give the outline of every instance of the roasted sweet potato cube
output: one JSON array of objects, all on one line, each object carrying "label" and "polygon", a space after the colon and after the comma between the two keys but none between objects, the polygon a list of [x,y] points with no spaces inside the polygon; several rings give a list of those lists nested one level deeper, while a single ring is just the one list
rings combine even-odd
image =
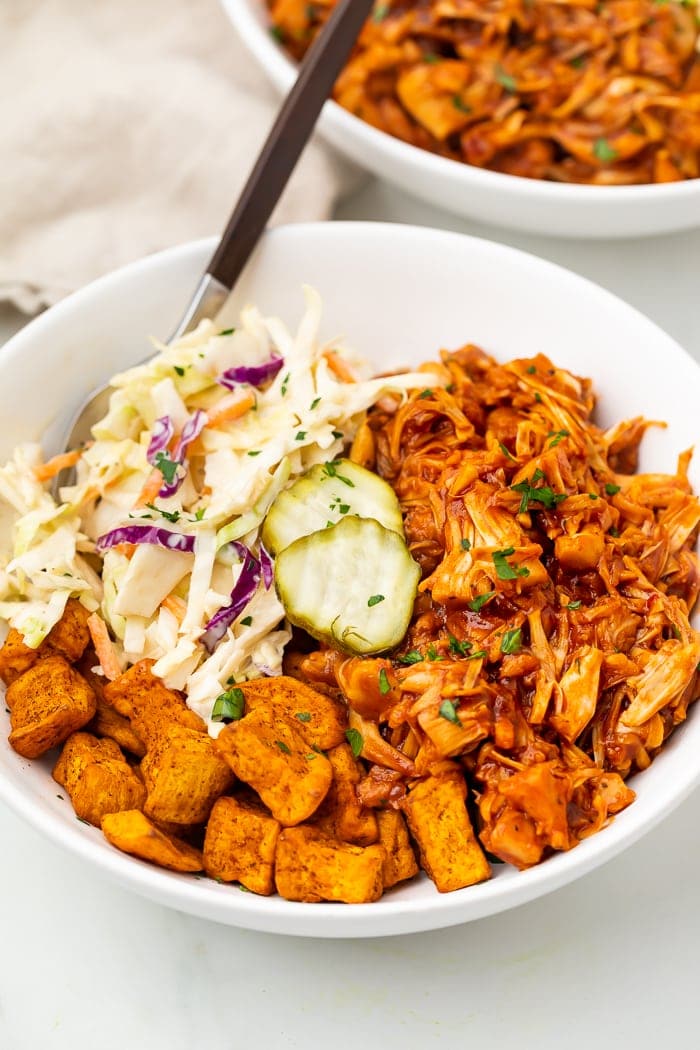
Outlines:
[{"label": "roasted sweet potato cube", "polygon": [[246,703],[246,712],[251,712],[263,706],[296,723],[301,735],[311,744],[325,750],[343,742],[347,721],[347,713],[343,703],[318,691],[290,676],[283,675],[256,679],[240,684]]},{"label": "roasted sweet potato cube", "polygon": [[92,671],[96,660],[94,656],[85,655],[80,661],[77,668],[95,693],[96,699],[96,714],[86,729],[99,737],[112,739],[123,749],[141,758],[145,753],[145,745],[133,728],[129,719],[121,715],[107,703],[104,697],[104,687],[108,684],[108,680]]},{"label": "roasted sweet potato cube", "polygon": [[14,628],[10,628],[7,638],[0,652],[0,678],[8,685],[15,681],[35,664],[39,658],[39,650],[30,648],[24,641],[23,635]]},{"label": "roasted sweet potato cube", "polygon": [[204,843],[204,868],[208,875],[225,882],[237,881],[253,892],[267,896],[274,892],[274,861],[277,842],[282,826],[262,806],[229,796],[218,799],[211,812],[207,825]]},{"label": "roasted sweet potato cube", "polygon": [[475,836],[466,808],[466,785],[461,774],[456,772],[427,777],[415,785],[401,804],[411,832],[419,847],[421,864],[440,892],[447,892],[483,881],[490,877],[490,866]]},{"label": "roasted sweet potato cube", "polygon": [[384,848],[379,844],[362,847],[333,840],[311,826],[284,828],[278,840],[275,863],[275,882],[278,893],[287,900],[312,902],[329,901],[359,903],[377,901],[383,892],[382,874],[385,856]]},{"label": "roasted sweet potato cube", "polygon": [[121,715],[129,719],[135,732],[148,749],[157,742],[159,736],[173,725],[178,725],[205,733],[206,725],[196,713],[188,709],[181,695],[165,686],[162,680],[152,674],[153,661],[143,659],[113,681],[104,686],[104,699]]},{"label": "roasted sweet potato cube", "polygon": [[361,780],[362,772],[349,744],[344,743],[328,751],[327,755],[333,770],[333,781],[325,799],[317,812],[314,824],[333,838],[358,845],[368,845],[378,840],[379,835],[376,816],[373,811],[362,806],[358,799],[356,789]]},{"label": "roasted sweet potato cube", "polygon": [[90,613],[77,599],[69,599],[61,618],[51,630],[40,648],[47,648],[63,656],[71,663],[77,662],[82,656],[90,641],[90,635],[87,624]]},{"label": "roasted sweet potato cube", "polygon": [[137,809],[143,806],[146,796],[146,790],[142,781],[125,759],[117,743],[110,739],[100,739],[85,732],[75,732],[67,739],[53,771],[53,777],[67,792],[77,816],[99,828],[103,815],[124,810]]},{"label": "roasted sweet potato cube", "polygon": [[8,706],[11,710],[11,731],[9,741],[14,750],[26,758],[35,758],[62,743],[74,732],[86,725],[94,715],[96,708],[96,698],[88,683],[58,654],[40,660],[23,675],[9,686],[7,692]]},{"label": "roasted sweet potato cube", "polygon": [[378,811],[377,818],[379,829],[379,841],[385,847],[386,857],[383,868],[383,881],[385,890],[399,882],[412,878],[419,870],[403,816],[399,810],[389,808]]},{"label": "roasted sweet potato cube", "polygon": [[138,810],[132,810],[106,815],[102,821],[102,830],[107,840],[120,850],[169,870],[180,872],[197,872],[203,870],[203,859],[200,851],[179,839],[164,832]]},{"label": "roasted sweet potato cube", "polygon": [[216,741],[216,747],[238,778],[251,786],[259,795],[274,817],[284,826],[296,825],[309,818],[316,810],[326,796],[332,780],[332,766],[324,755],[312,749],[295,724],[269,707],[260,706],[240,720],[230,723],[221,733]]},{"label": "roasted sweet potato cube", "polygon": [[186,825],[204,823],[207,819],[214,803],[233,783],[234,778],[228,765],[215,750],[213,741],[208,735],[185,727],[173,726],[161,734],[156,744],[148,750],[140,766],[148,794],[143,812],[154,820]]}]

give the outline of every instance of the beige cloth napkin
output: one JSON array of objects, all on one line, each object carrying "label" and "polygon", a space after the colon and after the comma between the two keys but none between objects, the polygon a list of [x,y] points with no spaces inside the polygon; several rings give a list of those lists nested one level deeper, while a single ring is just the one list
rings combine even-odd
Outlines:
[{"label": "beige cloth napkin", "polygon": [[[158,249],[221,230],[275,115],[278,101],[238,39],[216,0],[7,0],[0,5],[0,299],[31,313],[117,266]],[[307,149],[275,213],[274,222],[328,218],[337,197],[351,186],[356,175],[315,140]]]}]

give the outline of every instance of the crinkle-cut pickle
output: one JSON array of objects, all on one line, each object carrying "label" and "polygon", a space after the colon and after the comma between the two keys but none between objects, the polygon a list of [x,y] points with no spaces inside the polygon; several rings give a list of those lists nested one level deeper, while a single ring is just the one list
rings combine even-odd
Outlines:
[{"label": "crinkle-cut pickle", "polygon": [[346,517],[339,524],[297,539],[278,554],[275,564],[275,583],[289,620],[319,640],[351,654],[363,655],[391,650],[402,641],[410,622],[421,571],[413,560],[402,537],[371,518]]},{"label": "crinkle-cut pickle", "polygon": [[403,520],[398,500],[391,486],[375,474],[347,459],[341,459],[314,466],[276,497],[267,515],[262,532],[263,544],[274,556],[299,538],[326,528],[328,523],[335,524],[346,517],[374,518],[388,529],[403,536]]}]

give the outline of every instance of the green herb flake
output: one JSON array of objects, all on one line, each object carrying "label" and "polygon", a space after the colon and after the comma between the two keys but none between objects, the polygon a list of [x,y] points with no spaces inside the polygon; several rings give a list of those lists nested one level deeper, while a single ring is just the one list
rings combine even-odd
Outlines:
[{"label": "green herb flake", "polygon": [[346,739],[351,748],[353,754],[356,758],[361,755],[363,747],[363,739],[361,734],[356,728],[350,728],[344,732]]},{"label": "green herb flake", "polygon": [[218,334],[220,336],[230,336],[237,330],[233,327],[221,330]]},{"label": "green herb flake", "polygon": [[423,61],[429,64],[434,64],[440,61],[440,56],[432,52],[428,52],[422,55]]},{"label": "green herb flake", "polygon": [[526,567],[512,566],[508,563],[507,558],[515,553],[513,546],[505,549],[493,552],[492,559],[499,579],[504,580],[516,579],[519,577],[525,577],[529,575],[529,571]]},{"label": "green herb flake", "polygon": [[211,716],[211,721],[228,723],[234,721],[240,720],[243,716],[245,708],[245,696],[240,688],[235,687],[220,694],[216,699],[213,706]]},{"label": "green herb flake", "polygon": [[346,515],[350,510],[350,505],[346,504],[340,503],[337,508],[340,514]]},{"label": "green herb flake", "polygon": [[382,668],[379,673],[379,690],[381,695],[386,695],[391,689],[391,685],[388,678],[387,673],[385,668]]},{"label": "green herb flake", "polygon": [[302,723],[306,723],[310,722],[312,717],[310,712],[304,711],[294,713],[296,718]]},{"label": "green herb flake", "polygon": [[303,441],[306,437],[308,432],[301,430],[300,429],[295,436],[295,440],[298,441]]},{"label": "green herb flake", "polygon": [[461,549],[468,552],[471,548],[471,541],[467,538],[462,538],[460,542]]},{"label": "green herb flake", "polygon": [[584,56],[576,56],[570,60],[569,65],[573,68],[578,70],[582,68],[585,61]]},{"label": "green herb flake", "polygon": [[195,512],[194,521],[200,521],[204,519],[206,508],[200,508]]},{"label": "green herb flake", "polygon": [[486,658],[488,654],[486,650],[482,649],[472,653],[465,658],[469,660],[482,659]]},{"label": "green herb flake", "polygon": [[335,478],[350,487],[355,487],[354,482],[348,477],[341,475],[337,472],[337,461],[329,461],[324,464],[324,473],[329,477]]},{"label": "green herb flake", "polygon": [[548,447],[551,449],[555,447],[560,443],[563,438],[570,436],[570,434],[568,430],[563,429],[556,432],[549,432],[548,437],[553,438]]},{"label": "green herb flake", "polygon": [[505,632],[501,641],[500,650],[503,654],[510,655],[515,654],[520,650],[522,643],[522,633],[521,628],[515,628]]},{"label": "green herb flake", "polygon": [[580,608],[582,604],[582,600],[576,600],[568,603],[567,608],[571,610],[576,610]]},{"label": "green herb flake", "polygon": [[283,378],[281,386],[281,395],[285,396],[287,392],[290,375],[289,371]]},{"label": "green herb flake", "polygon": [[321,400],[321,397],[317,397],[311,402],[310,409],[310,410],[314,410],[317,407]]},{"label": "green herb flake", "polygon": [[615,527],[611,527],[609,530],[609,535],[614,538],[619,538],[620,534],[619,530]]},{"label": "green herb flake", "polygon": [[674,623],[671,626],[672,633],[674,638],[679,640],[681,637],[681,631],[678,625]]},{"label": "green herb flake", "polygon": [[432,396],[434,392],[429,388],[422,390],[418,395],[418,399],[426,399]]},{"label": "green herb flake", "polygon": [[404,665],[412,665],[423,661],[424,658],[420,651],[414,649],[403,655],[397,658],[397,662],[398,662]]},{"label": "green herb flake", "polygon": [[475,612],[479,612],[485,604],[493,598],[496,592],[493,589],[480,595],[468,602],[468,608]]},{"label": "green herb flake", "polygon": [[334,430],[333,429],[332,434],[332,435],[336,440],[343,439],[345,435],[342,431]]},{"label": "green herb flake", "polygon": [[253,617],[251,616],[247,616],[240,621],[241,625],[246,626],[251,626],[253,622]]},{"label": "green herb flake", "polygon": [[461,727],[461,723],[454,704],[451,700],[447,699],[441,703],[439,710],[439,716],[456,725]]},{"label": "green herb flake", "polygon": [[547,509],[552,509],[567,498],[566,493],[555,493],[551,487],[547,486],[534,487],[534,482],[542,479],[545,475],[540,471],[536,470],[529,482],[525,481],[510,486],[511,490],[522,495],[518,513],[525,513],[529,510],[531,502],[537,502]]},{"label": "green herb flake", "polygon": [[530,365],[526,370],[527,374],[536,374],[536,368],[534,365]]},{"label": "green herb flake", "polygon": [[452,103],[455,109],[462,113],[467,115],[472,113],[472,107],[465,103],[459,95],[455,95],[452,100]]},{"label": "green herb flake", "polygon": [[438,662],[443,660],[444,656],[437,651],[436,646],[432,644],[427,647],[426,654],[428,660],[434,662]]},{"label": "green herb flake", "polygon": [[309,753],[304,756],[307,761],[312,761],[316,759],[317,755],[312,752],[310,753]]},{"label": "green herb flake", "polygon": [[291,750],[285,742],[280,740],[276,740],[275,743],[281,752],[287,755],[291,755]]},{"label": "green herb flake", "polygon": [[466,640],[465,641],[461,641],[451,634],[449,636],[449,647],[451,652],[456,655],[461,656],[467,655],[473,646],[471,642]]},{"label": "green herb flake", "polygon": [[175,479],[180,463],[172,460],[167,452],[163,451],[159,451],[156,455],[154,465],[161,473],[167,485],[172,485]]},{"label": "green herb flake", "polygon": [[607,495],[612,496],[616,494],[620,491],[620,486],[610,483],[605,483],[605,491]]},{"label": "green herb flake", "polygon": [[514,77],[506,72],[504,68],[499,64],[497,64],[494,73],[495,80],[509,93],[515,93],[517,90],[517,83]]},{"label": "green herb flake", "polygon": [[183,377],[185,374],[186,368],[182,366],[178,366],[176,365],[172,367],[174,367],[174,371],[176,372],[178,376]]},{"label": "green herb flake", "polygon": [[538,403],[542,403],[542,398],[539,392],[535,392],[534,397],[535,402]]},{"label": "green herb flake", "polygon": [[284,31],[281,26],[273,25],[269,27],[269,34],[279,43],[284,43],[285,39],[285,35]]},{"label": "green herb flake", "polygon": [[593,155],[599,160],[604,163],[608,163],[617,159],[619,155],[617,150],[613,147],[610,144],[604,137],[597,138],[593,145]]},{"label": "green herb flake", "polygon": [[369,598],[367,603],[368,607],[372,607],[384,601],[386,596],[379,594],[375,594]]},{"label": "green herb flake", "polygon": [[262,450],[249,450],[247,453],[248,456],[253,457],[260,455]]},{"label": "green herb flake", "polygon": [[589,499],[594,501],[598,499],[599,498],[597,494],[589,492],[589,494],[588,492]]},{"label": "green herb flake", "polygon": [[382,22],[390,12],[391,9],[389,4],[385,3],[379,3],[374,9],[372,15],[372,21],[376,23]]},{"label": "green herb flake", "polygon": [[173,511],[171,512],[158,507],[153,504],[147,504],[145,505],[171,523],[176,523],[181,516],[179,511]]},{"label": "green herb flake", "polygon": [[515,462],[515,458],[508,449],[503,443],[499,442],[499,447],[503,455],[508,459]]}]

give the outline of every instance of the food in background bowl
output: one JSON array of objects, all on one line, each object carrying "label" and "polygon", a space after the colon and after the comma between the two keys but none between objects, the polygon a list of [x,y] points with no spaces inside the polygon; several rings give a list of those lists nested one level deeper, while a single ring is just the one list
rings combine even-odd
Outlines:
[{"label": "food in background bowl", "polygon": [[[244,310],[240,327],[219,331],[209,322],[144,365],[116,377],[109,414],[94,429],[94,443],[69,455],[77,476],[56,507],[45,488],[68,457],[42,462],[38,446],[20,447],[0,475],[0,494],[14,512],[0,608],[13,627],[0,657],[16,752],[32,760],[62,744],[53,772],[81,819],[101,827],[113,846],[174,871],[206,873],[266,896],[276,891],[289,900],[368,902],[418,872],[404,817],[425,870],[442,892],[473,886],[491,876],[487,855],[525,869],[599,831],[635,798],[623,779],[650,764],[696,696],[700,638],[688,622],[699,579],[694,547],[700,511],[687,480],[688,454],[681,456],[676,475],[636,474],[637,449],[647,425],[639,418],[602,430],[592,423],[592,384],[554,366],[542,355],[500,366],[477,348],[466,348],[411,372],[364,379],[362,361],[319,341],[320,299],[308,289],[306,314],[294,338],[278,320]],[[286,619],[307,632],[292,638]]]},{"label": "food in background bowl", "polygon": [[[671,0],[619,0],[556,2],[549,0],[390,0],[376,4],[347,66],[336,83],[333,96],[340,105],[369,124],[415,146],[473,166],[528,178],[606,186],[682,181],[697,178],[700,146],[700,61],[697,50],[698,24],[696,4]],[[273,32],[294,59],[301,57],[333,7],[332,0],[268,0]]]}]

